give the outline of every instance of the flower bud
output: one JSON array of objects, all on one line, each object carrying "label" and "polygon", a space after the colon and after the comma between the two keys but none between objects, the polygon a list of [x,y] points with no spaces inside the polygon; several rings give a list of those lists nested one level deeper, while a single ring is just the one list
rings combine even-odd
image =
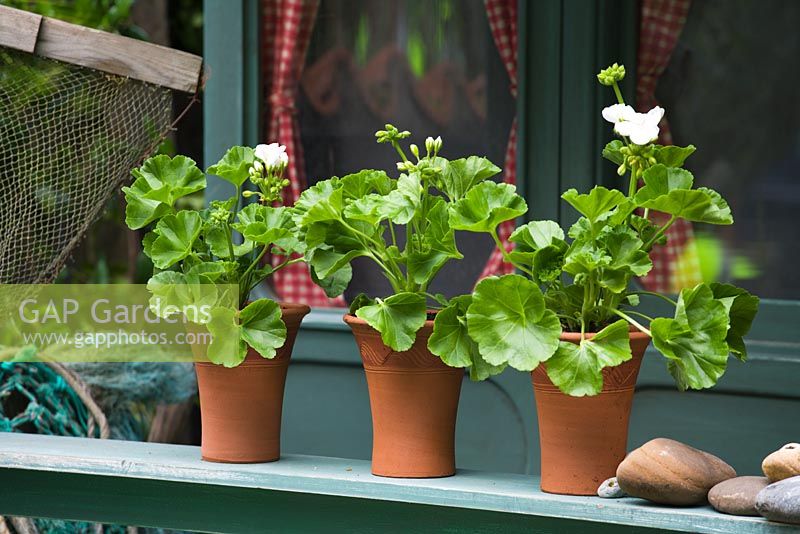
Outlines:
[{"label": "flower bud", "polygon": [[626,166],[624,163],[620,165],[617,170],[617,174],[620,176],[623,176],[626,172]]},{"label": "flower bud", "polygon": [[419,160],[420,159],[419,154],[419,150],[417,145],[415,144],[411,144],[409,148],[410,148],[411,153]]},{"label": "flower bud", "polygon": [[443,143],[441,136],[437,136],[434,143],[435,148],[435,152],[437,153],[441,150]]},{"label": "flower bud", "polygon": [[426,150],[428,155],[435,151],[435,142],[433,138],[429,136],[429,137],[426,138],[425,143]]},{"label": "flower bud", "polygon": [[245,198],[249,198],[257,194],[255,191],[246,190],[242,192],[242,196]]},{"label": "flower bud", "polygon": [[615,62],[614,64],[600,71],[597,76],[598,81],[603,85],[607,86],[611,86],[624,79],[626,73],[624,65],[619,65]]}]

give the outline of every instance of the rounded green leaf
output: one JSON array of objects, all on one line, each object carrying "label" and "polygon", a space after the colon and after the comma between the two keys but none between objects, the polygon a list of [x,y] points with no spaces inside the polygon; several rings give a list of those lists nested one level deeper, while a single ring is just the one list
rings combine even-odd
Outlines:
[{"label": "rounded green leaf", "polygon": [[155,266],[161,269],[166,269],[188,256],[192,251],[192,247],[199,236],[202,228],[202,219],[197,212],[183,210],[174,215],[169,215],[158,221],[155,231],[158,237],[153,241],[150,250],[150,256]]},{"label": "rounded green leaf", "polygon": [[238,188],[249,178],[249,169],[253,166],[255,159],[254,151],[251,147],[235,146],[229,149],[223,157],[214,165],[210,166],[207,170],[208,173],[218,176],[232,184]]},{"label": "rounded green leaf", "polygon": [[275,302],[268,299],[258,299],[242,309],[239,315],[241,330],[241,338],[251,347],[263,357],[269,359],[274,358],[277,349],[285,343],[287,331],[283,321],[280,306]]},{"label": "rounded green leaf", "polygon": [[562,341],[554,356],[546,362],[546,370],[549,378],[564,393],[573,396],[597,395],[603,388],[602,368],[619,365],[632,357],[630,346],[628,325],[626,321],[620,320],[604,328],[590,339],[584,339],[578,344]]},{"label": "rounded green leaf", "polygon": [[610,190],[602,186],[596,186],[587,194],[580,194],[574,189],[568,189],[561,197],[591,222],[601,220],[609,216],[612,210],[625,200],[625,195],[617,190]]},{"label": "rounded green leaf", "polygon": [[416,338],[416,333],[425,323],[427,316],[426,299],[422,294],[403,292],[391,296],[385,299],[376,299],[375,304],[363,306],[356,311],[356,315],[367,323],[381,334],[382,341],[389,347],[400,352],[410,349]]},{"label": "rounded green leaf", "polygon": [[469,190],[466,196],[451,206],[449,217],[450,226],[455,230],[492,233],[503,222],[512,220],[526,213],[527,205],[524,199],[516,193],[516,188],[510,184],[485,181]]},{"label": "rounded green leaf", "polygon": [[232,308],[222,307],[215,307],[210,310],[210,319],[206,326],[212,336],[212,340],[207,349],[207,358],[213,363],[227,367],[236,367],[245,359],[247,351],[247,345],[241,338],[241,327],[238,322],[236,311]]},{"label": "rounded green leaf", "polygon": [[176,155],[173,159],[166,155],[159,155],[147,159],[142,166],[131,171],[136,179],[131,186],[122,188],[126,199],[126,224],[132,229],[138,229],[172,212],[175,201],[179,198],[206,188],[206,177],[191,158]]},{"label": "rounded green leaf", "polygon": [[545,308],[544,298],[538,286],[520,275],[507,275],[502,277],[490,277],[483,280],[477,285],[467,315],[469,334],[478,345],[480,353],[489,364],[496,365],[507,364],[521,371],[531,371],[540,363],[549,359],[558,347],[561,326],[555,313]]},{"label": "rounded green leaf", "polygon": [[714,298],[711,288],[706,284],[701,284],[693,288],[683,289],[680,293],[674,318],[658,318],[651,322],[650,328],[655,346],[661,353],[669,359],[668,366],[680,389],[701,389],[714,386],[726,370],[729,348],[726,340],[728,328],[728,314],[724,305]]}]

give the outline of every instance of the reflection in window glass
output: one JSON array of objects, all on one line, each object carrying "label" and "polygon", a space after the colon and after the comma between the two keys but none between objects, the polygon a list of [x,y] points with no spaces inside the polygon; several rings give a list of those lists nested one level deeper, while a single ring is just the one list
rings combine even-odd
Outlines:
[{"label": "reflection in window glass", "polygon": [[[490,33],[483,0],[321,0],[302,78],[298,109],[309,185],[331,176],[342,176],[364,168],[381,168],[396,176],[396,155],[390,147],[375,144],[374,132],[388,122],[413,133],[412,141],[423,147],[425,135],[441,135],[444,141],[443,157],[455,158],[471,154],[484,155],[501,167],[516,104],[509,91],[509,80]],[[431,291],[453,295],[471,290],[491,252],[492,242],[489,237],[461,234],[457,239],[465,260],[448,264],[436,279]],[[349,299],[362,291],[375,295],[390,294],[390,287],[368,261],[355,260],[353,281],[345,296]]]},{"label": "reflection in window glass", "polygon": [[796,276],[800,241],[796,216],[800,211],[800,101],[798,59],[800,55],[800,3],[775,0],[750,1],[707,0],[693,3],[685,27],[657,91],[657,98],[667,110],[675,145],[695,144],[699,149],[686,163],[695,175],[697,184],[717,189],[730,203],[736,222],[735,227],[695,226],[703,276],[707,280],[732,281],[763,297],[800,299],[800,277]]}]

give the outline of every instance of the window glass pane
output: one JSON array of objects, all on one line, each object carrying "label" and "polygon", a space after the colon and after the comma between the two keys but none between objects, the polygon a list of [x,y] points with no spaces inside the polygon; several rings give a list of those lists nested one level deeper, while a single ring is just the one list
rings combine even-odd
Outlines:
[{"label": "window glass pane", "polygon": [[[413,133],[411,140],[423,148],[426,135],[441,135],[444,141],[442,155],[451,159],[473,154],[485,156],[502,168],[508,137],[516,106],[509,89],[509,79],[490,33],[483,0],[321,0],[302,77],[298,110],[309,185],[332,176],[343,176],[367,167],[387,170],[395,178],[397,156],[389,145],[376,145],[374,132],[388,122]],[[446,265],[430,290],[450,294],[464,293],[472,289],[492,249],[492,239],[481,235],[458,235],[458,245],[466,259]],[[379,271],[367,260],[355,260],[353,281],[345,296],[349,298],[363,291],[377,296],[391,292]]]},{"label": "window glass pane", "polygon": [[800,73],[797,66],[800,55],[800,2],[765,0],[760,2],[710,0],[692,3],[686,24],[667,70],[659,83],[657,98],[666,109],[675,144],[695,144],[699,150],[686,163],[695,175],[697,184],[717,189],[730,202],[736,223],[733,227],[696,225],[697,245],[704,277],[708,280],[734,281],[762,297],[800,299],[800,278],[796,274],[800,248],[797,215],[800,211]]}]

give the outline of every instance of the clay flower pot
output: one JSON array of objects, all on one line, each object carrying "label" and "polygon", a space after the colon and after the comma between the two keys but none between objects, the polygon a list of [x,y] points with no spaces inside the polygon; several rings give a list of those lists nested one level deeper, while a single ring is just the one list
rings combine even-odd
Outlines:
[{"label": "clay flower pot", "polygon": [[265,359],[251,348],[242,364],[232,369],[206,362],[195,362],[198,383],[201,413],[202,433],[201,452],[202,460],[229,463],[254,463],[276,461],[280,456],[280,436],[282,407],[286,375],[293,346],[302,318],[311,311],[307,305],[281,304],[282,318],[287,328],[286,341],[273,359]]},{"label": "clay flower pot", "polygon": [[455,426],[461,385],[465,370],[447,366],[427,349],[427,342],[433,327],[433,321],[427,321],[417,335],[416,341],[408,351],[396,352],[384,345],[378,332],[361,319],[351,315],[345,315],[344,320],[352,329],[361,353],[369,390],[373,429],[372,473],[379,476],[411,478],[445,477],[455,474]]},{"label": "clay flower pot", "polygon": [[[543,492],[572,495],[595,495],[598,488],[603,481],[615,475],[617,467],[625,457],[627,446],[628,428],[635,385],[644,353],[650,341],[650,337],[638,331],[630,331],[630,341],[633,357],[619,366],[603,369],[603,390],[597,396],[573,397],[562,393],[548,377],[542,364],[531,373],[538,415],[541,453],[541,488]],[[576,343],[580,342],[580,333],[562,333],[561,340]]]}]

